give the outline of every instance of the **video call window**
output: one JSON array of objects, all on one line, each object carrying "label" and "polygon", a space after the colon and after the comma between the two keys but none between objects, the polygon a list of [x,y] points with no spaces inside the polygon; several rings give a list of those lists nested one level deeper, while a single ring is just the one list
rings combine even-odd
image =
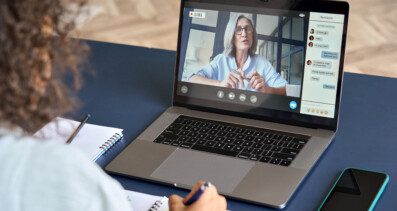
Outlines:
[{"label": "video call window", "polygon": [[[181,49],[187,49],[181,52],[180,69],[184,71],[180,78],[181,81],[189,82],[189,78],[199,70],[206,66],[218,55],[224,53],[224,40],[226,28],[229,21],[234,17],[243,15],[251,20],[257,33],[257,46],[255,54],[267,60],[278,74],[287,82],[287,86],[292,87],[293,91],[289,95],[295,97],[299,97],[301,87],[304,64],[305,34],[305,25],[306,19],[302,17],[297,17],[281,15],[271,15],[229,12],[225,11],[217,11],[197,9],[185,9],[184,14],[183,33],[188,36],[182,36],[187,40],[182,40],[181,45]],[[204,18],[189,17],[189,13],[193,11],[204,14]]]}]

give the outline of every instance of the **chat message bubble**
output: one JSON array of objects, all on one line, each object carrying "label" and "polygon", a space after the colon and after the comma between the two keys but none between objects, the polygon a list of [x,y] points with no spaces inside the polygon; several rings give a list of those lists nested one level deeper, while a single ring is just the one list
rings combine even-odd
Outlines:
[{"label": "chat message bubble", "polygon": [[323,84],[323,87],[324,89],[335,90],[335,85]]},{"label": "chat message bubble", "polygon": [[323,38],[321,37],[316,36],[315,39],[315,41],[323,41]]},{"label": "chat message bubble", "polygon": [[327,61],[318,60],[314,60],[312,65],[314,66],[312,67],[318,68],[331,69],[332,67],[332,63]]},{"label": "chat message bubble", "polygon": [[325,49],[329,49],[329,44],[320,44],[317,43],[313,45],[315,46],[313,47]]},{"label": "chat message bubble", "polygon": [[332,59],[337,60],[339,58],[339,54],[338,52],[322,51],[321,54],[321,58],[324,59]]},{"label": "chat message bubble", "polygon": [[335,76],[335,73],[331,71],[327,71],[314,69],[310,72],[314,75],[328,76],[333,77]]},{"label": "chat message bubble", "polygon": [[325,36],[329,35],[329,31],[317,30],[316,29],[316,34],[319,35],[325,35]]}]

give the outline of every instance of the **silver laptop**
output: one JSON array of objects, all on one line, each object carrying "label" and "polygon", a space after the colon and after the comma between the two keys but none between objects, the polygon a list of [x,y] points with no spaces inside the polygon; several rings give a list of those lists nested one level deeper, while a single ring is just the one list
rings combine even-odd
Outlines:
[{"label": "silver laptop", "polygon": [[277,208],[283,208],[331,142],[337,129],[343,71],[343,65],[349,5],[344,2],[260,0],[184,0],[181,4],[180,23],[173,100],[173,106],[169,108],[145,130],[120,154],[105,168],[109,172],[158,182],[188,189],[199,179],[209,181],[216,185],[220,193],[228,197]]}]

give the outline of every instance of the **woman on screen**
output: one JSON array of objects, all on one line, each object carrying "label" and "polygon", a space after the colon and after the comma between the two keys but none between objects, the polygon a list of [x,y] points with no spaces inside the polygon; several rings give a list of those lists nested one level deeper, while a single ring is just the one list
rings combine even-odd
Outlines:
[{"label": "woman on screen", "polygon": [[219,86],[240,89],[255,91],[272,94],[285,95],[286,91],[285,87],[287,82],[272,66],[266,59],[259,55],[255,54],[257,47],[257,33],[255,28],[251,19],[243,15],[238,15],[234,17],[231,17],[227,25],[224,38],[224,52],[216,56],[211,63],[194,73],[189,79],[190,82],[208,85]]}]

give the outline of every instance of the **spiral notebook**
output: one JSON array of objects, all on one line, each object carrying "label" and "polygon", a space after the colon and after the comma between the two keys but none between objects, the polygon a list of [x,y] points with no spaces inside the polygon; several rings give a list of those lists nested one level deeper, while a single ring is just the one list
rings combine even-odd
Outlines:
[{"label": "spiral notebook", "polygon": [[[116,128],[86,123],[79,132],[70,145],[75,147],[79,149],[90,158],[95,161],[115,144],[122,139],[123,135],[123,129]],[[57,117],[51,122],[46,125],[41,129],[33,135],[38,138],[43,139],[65,143],[72,133],[73,133],[80,123],[80,122],[68,119]]]},{"label": "spiral notebook", "polygon": [[133,209],[133,211],[167,211],[169,210],[168,203],[168,198],[164,196],[157,196],[138,192],[126,190],[127,195],[128,199],[130,202]]}]

